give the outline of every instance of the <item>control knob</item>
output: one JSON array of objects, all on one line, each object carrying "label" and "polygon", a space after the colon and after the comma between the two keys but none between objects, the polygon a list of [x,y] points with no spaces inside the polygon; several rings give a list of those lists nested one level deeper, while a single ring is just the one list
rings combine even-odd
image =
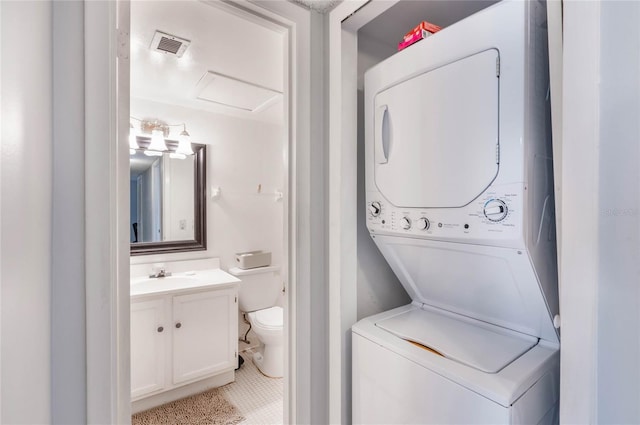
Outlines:
[{"label": "control knob", "polygon": [[379,202],[375,201],[371,203],[369,207],[369,212],[370,212],[372,216],[376,217],[380,214],[381,210],[381,205]]},{"label": "control knob", "polygon": [[424,217],[423,217],[418,220],[418,225],[417,225],[420,230],[428,230],[430,226],[430,223],[428,219]]},{"label": "control knob", "polygon": [[508,208],[505,202],[499,199],[491,199],[485,203],[484,208],[484,214],[487,219],[493,222],[499,222],[505,219],[508,213]]},{"label": "control knob", "polygon": [[404,217],[400,220],[402,228],[405,230],[409,230],[411,227],[411,221],[408,217]]}]

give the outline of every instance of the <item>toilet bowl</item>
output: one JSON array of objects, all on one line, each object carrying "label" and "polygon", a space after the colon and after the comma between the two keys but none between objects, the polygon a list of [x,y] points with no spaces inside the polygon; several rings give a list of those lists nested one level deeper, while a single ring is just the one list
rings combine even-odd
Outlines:
[{"label": "toilet bowl", "polygon": [[283,311],[278,302],[282,296],[281,287],[282,283],[279,277],[279,267],[272,266],[249,269],[230,268],[228,272],[240,278],[238,301],[240,311],[244,312],[253,330],[260,342],[259,351],[253,355],[253,362],[264,375],[271,377],[282,377],[284,368],[284,350]]},{"label": "toilet bowl", "polygon": [[253,359],[254,363],[263,374],[272,377],[282,377],[284,365],[283,328],[283,309],[277,305],[269,308],[248,313],[248,319],[252,326],[252,329],[262,344],[258,352],[254,354]]}]

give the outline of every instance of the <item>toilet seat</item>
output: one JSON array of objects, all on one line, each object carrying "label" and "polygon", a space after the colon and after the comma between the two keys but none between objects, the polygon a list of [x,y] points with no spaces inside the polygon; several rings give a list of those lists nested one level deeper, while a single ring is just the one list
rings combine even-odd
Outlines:
[{"label": "toilet seat", "polygon": [[282,329],[283,325],[283,311],[282,307],[276,306],[265,309],[249,313],[250,319],[253,325],[260,328],[267,330],[277,330]]}]

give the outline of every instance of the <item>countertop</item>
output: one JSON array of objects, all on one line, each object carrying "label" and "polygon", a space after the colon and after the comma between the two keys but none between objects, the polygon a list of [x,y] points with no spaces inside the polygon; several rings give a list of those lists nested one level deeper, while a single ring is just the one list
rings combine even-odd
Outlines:
[{"label": "countertop", "polygon": [[215,289],[216,287],[237,285],[241,280],[220,269],[211,269],[192,272],[176,273],[164,278],[157,278],[141,277],[131,279],[130,294],[131,298],[149,295],[161,295],[198,289]]}]

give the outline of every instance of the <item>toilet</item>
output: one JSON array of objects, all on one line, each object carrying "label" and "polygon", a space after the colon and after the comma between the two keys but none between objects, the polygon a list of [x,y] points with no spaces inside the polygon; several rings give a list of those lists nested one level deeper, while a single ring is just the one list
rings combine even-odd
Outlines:
[{"label": "toilet", "polygon": [[240,311],[244,312],[260,342],[259,352],[253,354],[253,362],[264,375],[271,377],[282,377],[284,366],[283,308],[278,305],[282,286],[279,276],[279,266],[267,266],[250,269],[231,268],[228,272],[240,279],[238,302]]}]

